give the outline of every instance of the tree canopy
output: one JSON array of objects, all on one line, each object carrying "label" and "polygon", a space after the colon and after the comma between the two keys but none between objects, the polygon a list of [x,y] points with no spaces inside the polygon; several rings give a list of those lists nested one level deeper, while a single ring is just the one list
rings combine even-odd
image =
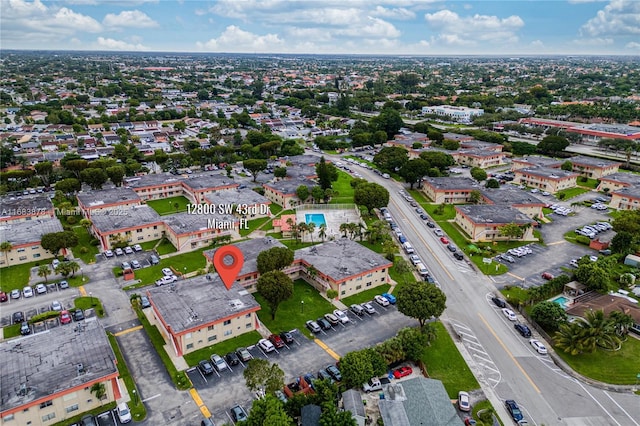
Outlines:
[{"label": "tree canopy", "polygon": [[272,247],[270,249],[260,252],[257,258],[257,266],[259,274],[264,274],[271,271],[280,270],[290,265],[294,259],[294,254],[292,250],[286,247]]},{"label": "tree canopy", "polygon": [[251,172],[253,176],[253,182],[255,182],[257,178],[257,174],[267,168],[267,160],[259,159],[248,159],[243,161],[243,167]]},{"label": "tree canopy", "polygon": [[400,168],[399,173],[403,178],[406,182],[410,184],[411,189],[413,189],[413,185],[420,182],[421,179],[428,174],[431,166],[428,161],[421,158],[417,158],[408,161]]},{"label": "tree canopy", "polygon": [[293,281],[285,274],[279,270],[272,270],[260,276],[257,282],[257,290],[260,295],[265,298],[270,308],[272,320],[274,319],[279,305],[282,301],[288,300],[293,294]]},{"label": "tree canopy", "polygon": [[378,184],[371,182],[367,182],[357,185],[354,191],[354,202],[358,205],[364,205],[370,212],[375,208],[379,208],[387,206],[389,202],[389,193],[385,188]]},{"label": "tree canopy", "polygon": [[565,148],[569,146],[569,141],[565,137],[554,135],[550,135],[545,137],[538,143],[537,147],[537,151],[543,154],[552,155],[557,154],[563,152]]},{"label": "tree canopy", "polygon": [[557,303],[550,301],[543,301],[538,303],[532,308],[531,315],[532,319],[547,331],[556,331],[562,323],[566,322],[567,318],[567,315],[564,309]]},{"label": "tree canopy", "polygon": [[55,256],[57,256],[61,249],[75,247],[78,243],[78,238],[76,234],[72,231],[63,231],[59,232],[44,234],[41,238],[41,246]]},{"label": "tree canopy", "polygon": [[408,286],[401,287],[397,294],[397,307],[399,311],[408,316],[418,320],[420,326],[424,326],[430,319],[440,317],[446,306],[446,296],[438,287],[426,282],[419,282]]},{"label": "tree canopy", "polygon": [[249,361],[243,372],[243,375],[247,386],[250,390],[255,391],[261,389],[267,394],[272,395],[277,390],[281,389],[284,384],[284,373],[276,363],[272,363],[265,359],[256,358]]},{"label": "tree canopy", "polygon": [[401,147],[384,147],[374,156],[373,160],[374,164],[384,171],[393,172],[402,167],[408,160],[408,154],[407,150]]}]

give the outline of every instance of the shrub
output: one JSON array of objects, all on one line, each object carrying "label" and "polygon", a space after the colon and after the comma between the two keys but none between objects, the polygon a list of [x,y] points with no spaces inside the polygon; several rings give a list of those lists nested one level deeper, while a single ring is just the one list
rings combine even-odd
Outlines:
[{"label": "shrub", "polygon": [[80,253],[83,254],[89,253],[87,252],[89,251],[87,247],[83,247],[80,249]]},{"label": "shrub", "polygon": [[338,295],[338,291],[332,289],[328,289],[330,290],[327,290],[327,297],[330,299],[335,299]]},{"label": "shrub", "polygon": [[579,182],[582,182],[583,183],[588,181],[588,178],[584,176],[580,176],[579,178]]},{"label": "shrub", "polygon": [[90,245],[94,246],[98,246],[100,243],[100,241],[96,238],[92,238],[89,242]]},{"label": "shrub", "polygon": [[589,237],[582,235],[577,235],[576,238],[575,237],[577,243],[585,245],[589,245],[591,241]]},{"label": "shrub", "polygon": [[66,222],[70,225],[75,225],[78,221],[77,217],[75,216],[67,216],[66,218]]},{"label": "shrub", "polygon": [[392,262],[395,260],[395,254],[393,253],[387,253],[385,256],[386,259]]}]

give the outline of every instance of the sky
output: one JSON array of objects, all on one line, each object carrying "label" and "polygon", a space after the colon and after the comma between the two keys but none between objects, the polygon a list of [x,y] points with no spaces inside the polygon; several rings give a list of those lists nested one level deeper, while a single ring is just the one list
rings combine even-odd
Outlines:
[{"label": "sky", "polygon": [[505,0],[501,1],[429,0],[188,0],[66,0],[52,1],[0,0],[0,49],[190,52],[339,54],[440,55],[542,55],[551,54],[640,55],[640,0]]}]

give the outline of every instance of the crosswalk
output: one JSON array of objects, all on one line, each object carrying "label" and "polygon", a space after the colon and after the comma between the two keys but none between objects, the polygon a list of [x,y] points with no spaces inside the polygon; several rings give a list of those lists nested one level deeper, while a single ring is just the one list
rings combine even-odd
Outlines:
[{"label": "crosswalk", "polygon": [[479,381],[484,381],[490,386],[494,388],[499,384],[502,378],[499,370],[487,352],[469,327],[462,323],[452,319],[450,322],[459,339],[465,347],[468,353],[473,359],[478,368],[477,377]]}]

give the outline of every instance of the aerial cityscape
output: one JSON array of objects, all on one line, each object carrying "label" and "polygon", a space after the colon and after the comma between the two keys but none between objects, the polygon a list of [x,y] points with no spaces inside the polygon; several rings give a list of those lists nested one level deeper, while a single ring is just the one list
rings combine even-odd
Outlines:
[{"label": "aerial cityscape", "polygon": [[331,1],[12,1],[0,1],[0,424],[5,425],[306,425],[595,425],[640,426],[640,81],[640,2],[623,0],[547,2]]}]

